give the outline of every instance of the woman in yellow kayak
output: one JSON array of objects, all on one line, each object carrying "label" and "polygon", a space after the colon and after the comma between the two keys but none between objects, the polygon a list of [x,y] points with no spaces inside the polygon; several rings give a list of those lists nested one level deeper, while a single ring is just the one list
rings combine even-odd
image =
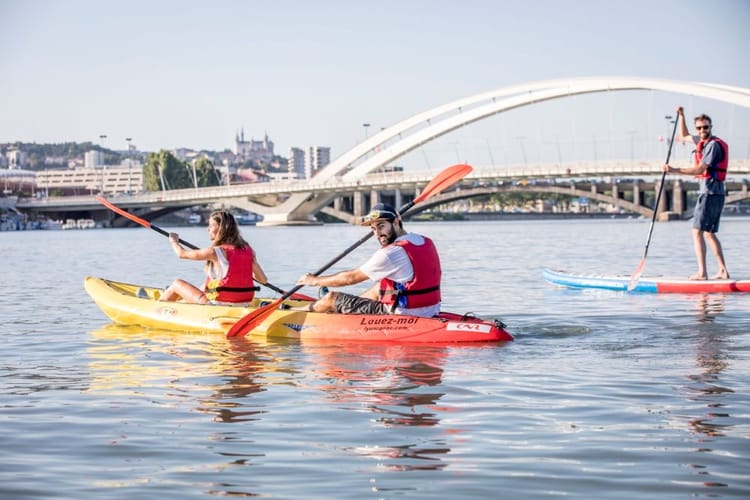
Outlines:
[{"label": "woman in yellow kayak", "polygon": [[267,277],[255,257],[253,249],[241,236],[235,219],[229,212],[223,210],[210,213],[207,230],[212,243],[209,247],[193,250],[184,248],[180,245],[178,233],[170,233],[169,240],[176,255],[181,259],[205,261],[206,279],[201,289],[182,279],[177,279],[161,294],[160,301],[176,301],[181,299],[185,302],[202,304],[227,302],[232,303],[243,303],[251,301],[257,288],[254,283],[254,279],[261,283],[266,283]]}]

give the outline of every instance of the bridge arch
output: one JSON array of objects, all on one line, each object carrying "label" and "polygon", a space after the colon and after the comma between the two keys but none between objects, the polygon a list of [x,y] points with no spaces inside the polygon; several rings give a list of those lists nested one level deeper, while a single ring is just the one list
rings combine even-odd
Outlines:
[{"label": "bridge arch", "polygon": [[[345,181],[355,181],[374,170],[388,164],[428,142],[466,125],[509,110],[550,100],[585,94],[614,91],[641,90],[655,90],[679,93],[712,99],[750,108],[750,89],[711,83],[681,81],[651,78],[623,77],[593,77],[540,81],[505,87],[453,101],[415,115],[384,129],[341,155],[323,169],[310,181],[311,185],[324,184],[333,178],[339,178]],[[268,207],[252,204],[247,208],[263,214],[269,223],[287,223],[306,219],[308,214],[318,210],[330,202],[330,196],[316,199],[311,192],[294,194],[282,204],[275,207]]]}]

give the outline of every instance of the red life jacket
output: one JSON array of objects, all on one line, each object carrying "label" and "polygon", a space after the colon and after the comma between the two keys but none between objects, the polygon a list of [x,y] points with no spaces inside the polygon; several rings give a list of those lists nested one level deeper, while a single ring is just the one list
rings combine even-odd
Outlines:
[{"label": "red life jacket", "polygon": [[720,146],[722,154],[722,159],[715,165],[709,165],[706,171],[698,177],[704,179],[713,178],[719,181],[725,181],[728,167],[728,144],[716,136],[712,136],[704,140],[701,140],[697,145],[694,157],[695,157],[695,166],[699,166],[703,159],[703,151],[710,141],[714,141]]},{"label": "red life jacket", "polygon": [[250,302],[254,297],[254,293],[260,288],[254,285],[253,274],[254,253],[251,247],[237,248],[231,245],[221,245],[229,264],[226,276],[221,279],[211,279],[207,277],[204,287],[206,296],[209,300],[221,302]]},{"label": "red life jacket", "polygon": [[416,245],[406,240],[397,241],[393,244],[403,247],[412,264],[414,272],[412,280],[406,283],[397,283],[387,278],[380,281],[380,301],[386,304],[391,304],[394,311],[396,307],[409,309],[429,306],[437,304],[441,301],[440,287],[441,277],[441,269],[439,257],[434,244],[429,238],[424,237],[425,244],[421,245]]}]

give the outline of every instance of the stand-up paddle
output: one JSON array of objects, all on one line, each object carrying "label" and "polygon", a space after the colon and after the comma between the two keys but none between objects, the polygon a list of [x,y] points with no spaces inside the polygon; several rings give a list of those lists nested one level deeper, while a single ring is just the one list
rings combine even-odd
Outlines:
[{"label": "stand-up paddle", "polygon": [[[462,179],[474,169],[468,164],[456,164],[441,171],[424,189],[413,201],[405,204],[398,210],[399,215],[403,215],[416,204],[435,196]],[[305,285],[297,285],[279,299],[248,314],[236,322],[227,333],[227,337],[244,336],[261,323],[277,309],[287,297]],[[373,234],[372,230],[356,242],[315,272],[312,275],[317,277],[369,239]]]},{"label": "stand-up paddle", "polygon": [[[643,256],[640,262],[632,276],[627,287],[627,291],[632,291],[637,285],[645,266],[649,247],[654,226],[656,219],[665,180],[666,171],[663,171],[655,204]],[[678,121],[679,121],[679,113],[675,119],[675,121],[669,145],[665,164],[669,163],[670,158]]]},{"label": "stand-up paddle", "polygon": [[[139,217],[120,208],[110,202],[101,196],[97,195],[96,200],[114,212],[144,227],[149,228],[169,238],[169,232],[168,232],[144,219]],[[260,284],[280,294],[286,294],[285,291],[269,283],[262,283]],[[300,300],[306,300],[313,301],[317,299],[303,294],[295,294],[292,298]],[[182,245],[194,250],[195,250],[200,248],[180,238],[179,241]]]}]

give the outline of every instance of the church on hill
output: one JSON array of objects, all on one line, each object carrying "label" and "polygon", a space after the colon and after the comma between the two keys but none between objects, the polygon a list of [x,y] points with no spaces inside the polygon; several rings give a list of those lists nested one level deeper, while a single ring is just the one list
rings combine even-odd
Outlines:
[{"label": "church on hill", "polygon": [[252,138],[248,141],[245,140],[244,129],[235,135],[235,154],[246,162],[247,160],[267,163],[271,161],[274,155],[274,143],[270,141],[266,132],[263,140],[253,140]]}]

